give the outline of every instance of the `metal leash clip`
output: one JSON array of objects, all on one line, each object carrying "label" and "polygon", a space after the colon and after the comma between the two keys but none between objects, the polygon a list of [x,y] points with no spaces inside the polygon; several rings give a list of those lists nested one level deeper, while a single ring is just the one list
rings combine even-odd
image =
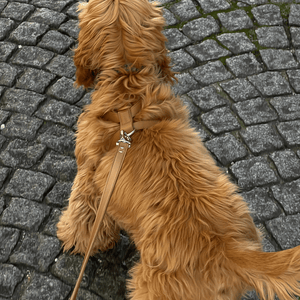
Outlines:
[{"label": "metal leash clip", "polygon": [[131,140],[130,136],[136,131],[134,130],[131,132],[127,134],[125,131],[121,130],[120,135],[120,139],[119,139],[117,143],[116,141],[116,145],[119,146],[120,142],[126,143],[128,144],[128,148],[130,148],[131,144]]}]

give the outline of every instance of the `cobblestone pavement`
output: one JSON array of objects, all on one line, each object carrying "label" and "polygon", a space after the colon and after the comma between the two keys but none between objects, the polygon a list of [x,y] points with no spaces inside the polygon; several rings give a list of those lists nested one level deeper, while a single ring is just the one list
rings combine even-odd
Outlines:
[{"label": "cobblestone pavement", "polygon": [[[227,0],[163,0],[162,4],[168,25],[165,30],[172,59],[178,72],[179,83],[175,88],[190,109],[191,122],[200,132],[207,147],[220,165],[240,187],[243,195],[252,210],[255,222],[265,228],[265,251],[277,251],[290,248],[300,244],[300,25],[300,1],[278,0],[243,0],[239,2]],[[74,154],[74,136],[76,120],[83,106],[90,101],[89,94],[81,89],[73,89],[75,69],[70,48],[75,46],[78,33],[76,9],[78,2],[73,0],[0,0],[0,187],[0,299],[43,300],[69,299],[83,258],[62,253],[55,226],[68,197],[76,170]],[[116,249],[90,259],[78,299],[101,300],[124,300],[126,272],[138,258],[138,254],[124,232]],[[253,292],[249,298],[258,299]]]}]

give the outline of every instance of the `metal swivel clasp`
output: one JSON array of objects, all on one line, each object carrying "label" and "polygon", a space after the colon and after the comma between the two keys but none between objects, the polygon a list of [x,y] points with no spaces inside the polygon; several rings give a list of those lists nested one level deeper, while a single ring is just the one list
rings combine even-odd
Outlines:
[{"label": "metal swivel clasp", "polygon": [[120,138],[116,144],[118,147],[121,142],[126,143],[128,144],[128,148],[130,148],[131,144],[131,140],[130,136],[136,131],[134,130],[131,132],[127,134],[125,131],[121,130],[120,134]]}]

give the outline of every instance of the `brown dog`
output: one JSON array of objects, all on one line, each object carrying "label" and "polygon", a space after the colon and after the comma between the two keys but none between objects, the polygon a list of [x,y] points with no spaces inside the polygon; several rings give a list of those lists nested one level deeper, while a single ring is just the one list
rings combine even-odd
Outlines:
[{"label": "brown dog", "polygon": [[252,221],[247,206],[235,187],[216,165],[196,133],[189,125],[188,114],[181,102],[172,92],[170,85],[175,76],[170,69],[165,44],[166,39],[161,32],[164,24],[161,9],[145,0],[90,0],[89,4],[81,4],[79,44],[75,52],[75,64],[77,68],[77,84],[95,88],[91,103],[79,118],[76,151],[78,169],[67,209],[59,220],[57,236],[63,241],[65,251],[74,247],[74,253],[85,253],[100,199],[116,150],[112,140],[120,125],[105,119],[106,112],[130,107],[137,102],[141,102],[141,110],[134,116],[134,121],[149,120],[161,120],[157,125],[135,132],[132,137],[132,146],[128,152],[108,208],[106,216],[94,244],[93,253],[111,248],[118,239],[120,227],[129,233],[141,255],[141,261],[132,269],[132,278],[128,284],[130,299],[135,300],[236,300],[249,289],[255,288],[263,299],[273,299],[275,293],[283,300],[291,300],[294,294],[300,295],[300,247],[276,253],[262,253],[261,248],[261,234]]}]

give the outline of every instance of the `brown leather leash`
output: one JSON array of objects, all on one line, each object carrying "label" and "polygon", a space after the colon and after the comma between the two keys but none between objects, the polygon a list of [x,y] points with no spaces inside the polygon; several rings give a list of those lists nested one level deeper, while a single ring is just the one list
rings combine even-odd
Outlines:
[{"label": "brown leather leash", "polygon": [[[120,137],[116,144],[118,147],[110,172],[107,179],[100,203],[96,215],[88,245],[77,281],[70,300],[74,300],[76,299],[79,288],[92,248],[94,242],[98,231],[104,216],[112,194],[121,169],[126,154],[131,145],[131,139],[130,137],[135,131],[150,127],[159,122],[158,120],[133,122],[133,117],[141,110],[141,103],[138,102],[130,108],[125,110],[121,110],[117,112],[109,112],[103,116],[103,119],[114,122],[120,123],[120,132],[116,132]],[[118,139],[115,135],[113,139]]]}]

